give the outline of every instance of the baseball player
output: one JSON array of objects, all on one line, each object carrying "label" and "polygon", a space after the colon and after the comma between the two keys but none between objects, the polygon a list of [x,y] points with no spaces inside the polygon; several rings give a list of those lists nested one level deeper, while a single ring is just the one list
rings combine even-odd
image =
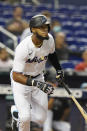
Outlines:
[{"label": "baseball player", "polygon": [[49,59],[54,67],[55,67],[57,74],[57,78],[58,82],[61,82],[63,79],[63,72],[61,69],[61,67],[57,59],[55,51],[55,46],[53,37],[49,34],[50,28],[50,24],[46,17],[43,15],[37,15],[33,17],[32,17],[30,21],[30,29],[32,33],[33,34],[29,36],[24,39],[17,47],[15,53],[15,55],[13,67],[11,74],[11,80],[14,98],[15,103],[18,111],[19,123],[19,131],[30,131],[30,121],[33,121],[40,124],[43,124],[46,119],[47,112],[48,106],[48,98],[47,96],[53,93],[54,88],[51,85],[44,82],[44,78],[43,71],[45,67],[45,62],[46,64],[47,59]]}]

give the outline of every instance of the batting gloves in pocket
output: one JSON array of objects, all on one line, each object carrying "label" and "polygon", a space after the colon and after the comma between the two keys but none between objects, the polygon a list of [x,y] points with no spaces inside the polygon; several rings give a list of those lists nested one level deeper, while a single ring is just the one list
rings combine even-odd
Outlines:
[{"label": "batting gloves in pocket", "polygon": [[56,74],[56,78],[59,85],[60,84],[63,82],[64,78],[64,72],[61,70],[57,70]]},{"label": "batting gloves in pocket", "polygon": [[53,86],[47,83],[38,81],[37,80],[33,80],[32,82],[32,86],[36,86],[37,87],[41,90],[49,95],[53,94],[54,88]]}]

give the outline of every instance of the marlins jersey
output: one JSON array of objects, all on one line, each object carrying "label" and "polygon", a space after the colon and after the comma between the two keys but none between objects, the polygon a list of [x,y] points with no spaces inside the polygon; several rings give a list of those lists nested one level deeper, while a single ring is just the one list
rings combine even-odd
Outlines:
[{"label": "marlins jersey", "polygon": [[13,71],[18,72],[20,72],[24,74],[35,76],[42,73],[45,67],[45,64],[47,60],[49,54],[53,53],[55,51],[55,47],[54,40],[51,34],[47,34],[49,35],[49,40],[45,40],[43,41],[43,45],[39,48],[36,47],[32,41],[32,35],[29,36],[24,39],[17,47],[15,52],[15,56],[13,66]]}]

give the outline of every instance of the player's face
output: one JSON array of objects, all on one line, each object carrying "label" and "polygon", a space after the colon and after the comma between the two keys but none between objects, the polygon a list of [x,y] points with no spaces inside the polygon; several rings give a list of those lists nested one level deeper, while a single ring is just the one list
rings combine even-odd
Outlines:
[{"label": "player's face", "polygon": [[37,33],[41,36],[43,37],[47,37],[48,35],[48,25],[43,25],[43,26],[36,28],[35,29],[35,33]]}]

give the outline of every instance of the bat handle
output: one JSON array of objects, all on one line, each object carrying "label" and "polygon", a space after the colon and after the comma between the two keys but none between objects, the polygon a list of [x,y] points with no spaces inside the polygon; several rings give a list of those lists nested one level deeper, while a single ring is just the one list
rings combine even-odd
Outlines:
[{"label": "bat handle", "polygon": [[67,85],[63,82],[61,83],[64,88],[65,88],[69,95],[71,95],[72,94],[70,90],[69,89],[68,85]]}]

